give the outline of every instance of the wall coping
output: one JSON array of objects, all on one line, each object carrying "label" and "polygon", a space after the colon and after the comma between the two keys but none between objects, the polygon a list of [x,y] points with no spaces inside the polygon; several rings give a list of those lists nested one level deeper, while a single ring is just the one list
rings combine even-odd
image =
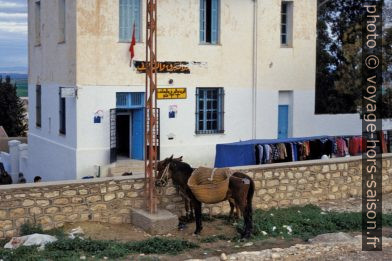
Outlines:
[{"label": "wall coping", "polygon": [[[246,170],[261,169],[282,168],[299,167],[303,166],[318,165],[330,164],[339,163],[347,163],[362,160],[362,156],[353,156],[349,157],[344,157],[334,158],[323,160],[319,159],[315,160],[310,160],[291,162],[287,162],[268,164],[253,165],[243,166],[230,167],[230,169],[235,170]],[[382,154],[382,159],[387,159],[392,158],[392,153],[386,153]]]},{"label": "wall coping", "polygon": [[54,187],[74,185],[96,184],[109,182],[112,181],[122,181],[126,180],[130,181],[135,180],[144,180],[144,178],[135,178],[127,176],[119,176],[117,177],[107,177],[88,179],[69,180],[59,181],[54,181],[34,183],[17,184],[5,185],[0,185],[0,192],[4,190],[27,189],[47,187]]},{"label": "wall coping", "polygon": [[[20,190],[36,188],[51,187],[57,187],[61,186],[93,184],[106,183],[112,181],[140,181],[145,179],[143,178],[134,177],[128,176],[119,176],[117,177],[107,177],[88,179],[71,180],[57,181],[43,182],[37,183],[15,184],[7,185],[0,185],[0,191],[13,190]],[[348,158],[342,157],[338,158],[334,158],[326,160],[311,160],[292,162],[275,163],[271,164],[253,165],[246,166],[230,167],[230,169],[235,170],[244,170],[267,169],[286,168],[306,166],[315,165],[319,165],[339,163],[346,163],[358,161],[362,159],[362,156],[354,156]],[[392,153],[386,153],[381,155],[383,159],[392,158]]]}]

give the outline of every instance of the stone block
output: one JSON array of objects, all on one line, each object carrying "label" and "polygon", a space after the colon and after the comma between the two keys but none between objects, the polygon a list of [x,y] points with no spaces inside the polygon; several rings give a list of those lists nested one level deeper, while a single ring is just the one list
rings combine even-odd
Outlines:
[{"label": "stone block", "polygon": [[156,214],[150,214],[148,211],[140,209],[132,209],[131,213],[132,219],[132,224],[138,227],[143,229],[150,234],[155,235],[166,234],[171,231],[177,228],[178,222],[178,217],[170,212],[162,209],[158,209]]},{"label": "stone block", "polygon": [[93,196],[91,196],[86,198],[87,202],[96,202],[101,200],[101,196],[97,195]]},{"label": "stone block", "polygon": [[61,198],[53,200],[53,203],[56,205],[65,205],[69,203],[69,200],[66,198]]},{"label": "stone block", "polygon": [[62,194],[64,196],[75,196],[77,194],[76,190],[65,190],[67,191],[63,191]]},{"label": "stone block", "polygon": [[104,200],[106,201],[110,201],[116,198],[116,195],[113,193],[109,194],[108,194],[104,196]]},{"label": "stone block", "polygon": [[59,194],[59,191],[52,191],[50,192],[44,193],[44,197],[47,198],[51,198],[59,196],[60,192]]},{"label": "stone block", "polygon": [[133,186],[135,190],[136,188],[136,190],[144,188],[144,183],[140,182],[141,183],[135,183]]}]

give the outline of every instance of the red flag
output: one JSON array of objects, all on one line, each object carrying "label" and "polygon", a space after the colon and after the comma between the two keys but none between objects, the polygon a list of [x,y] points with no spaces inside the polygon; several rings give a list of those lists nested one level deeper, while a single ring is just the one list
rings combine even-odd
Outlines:
[{"label": "red flag", "polygon": [[132,38],[129,50],[130,52],[130,57],[132,62],[132,58],[133,59],[135,54],[134,51],[134,47],[136,43],[135,30],[135,24],[134,22],[133,27]]}]

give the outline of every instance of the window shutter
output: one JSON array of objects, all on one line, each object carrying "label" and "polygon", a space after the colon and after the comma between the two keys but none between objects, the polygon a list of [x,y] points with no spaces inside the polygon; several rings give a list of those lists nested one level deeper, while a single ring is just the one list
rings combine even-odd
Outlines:
[{"label": "window shutter", "polygon": [[199,88],[196,88],[196,108],[195,117],[196,115],[195,120],[195,132],[198,133],[199,129]]},{"label": "window shutter", "polygon": [[126,29],[125,33],[126,37],[126,41],[130,41],[131,40],[133,21],[134,19],[133,14],[134,10],[133,9],[133,0],[126,0],[126,17],[125,21],[126,25]]},{"label": "window shutter", "polygon": [[200,41],[201,43],[205,42],[205,31],[206,33],[205,27],[205,23],[206,23],[205,19],[206,5],[206,0],[200,0]]},{"label": "window shutter", "polygon": [[125,3],[126,0],[120,0],[119,17],[119,35],[120,41],[125,41],[126,39],[125,32],[126,26],[125,21],[126,19],[125,10],[126,12]]},{"label": "window shutter", "polygon": [[[140,24],[141,18],[140,19],[141,9],[141,1],[139,0],[133,0],[134,2],[134,11],[133,15],[134,19],[133,19],[135,23],[135,37],[137,42],[140,42],[140,32],[141,28]],[[131,29],[131,33],[133,29],[133,24],[132,22]],[[131,37],[132,39],[132,34]]]},{"label": "window shutter", "polygon": [[211,43],[213,44],[217,44],[218,42],[218,14],[219,4],[219,0],[211,0],[212,7],[211,10]]},{"label": "window shutter", "polygon": [[218,91],[218,132],[224,132],[224,90],[223,88],[219,88]]}]

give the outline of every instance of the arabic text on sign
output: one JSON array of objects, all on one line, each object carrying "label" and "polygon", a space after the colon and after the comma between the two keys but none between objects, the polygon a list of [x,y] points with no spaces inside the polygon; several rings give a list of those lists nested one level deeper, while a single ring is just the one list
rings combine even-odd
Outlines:
[{"label": "arabic text on sign", "polygon": [[158,88],[157,93],[157,99],[186,99],[187,97],[187,95],[186,88]]}]

